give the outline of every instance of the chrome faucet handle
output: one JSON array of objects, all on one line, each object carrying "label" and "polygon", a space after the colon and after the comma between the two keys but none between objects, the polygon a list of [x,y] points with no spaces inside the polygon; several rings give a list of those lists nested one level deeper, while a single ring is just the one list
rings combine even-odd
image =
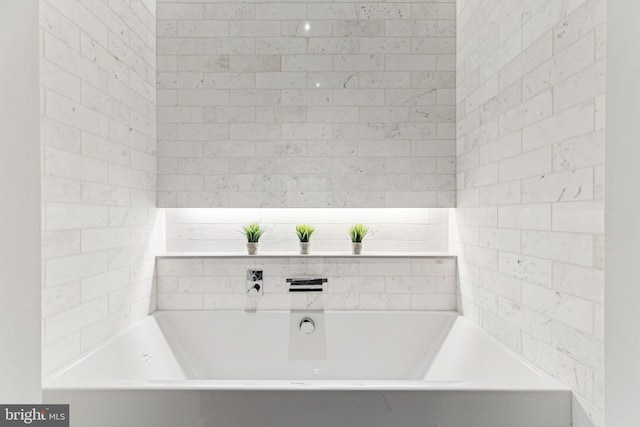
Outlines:
[{"label": "chrome faucet handle", "polygon": [[260,284],[255,283],[252,287],[247,290],[247,295],[249,296],[256,297],[260,295],[260,291],[261,287]]}]

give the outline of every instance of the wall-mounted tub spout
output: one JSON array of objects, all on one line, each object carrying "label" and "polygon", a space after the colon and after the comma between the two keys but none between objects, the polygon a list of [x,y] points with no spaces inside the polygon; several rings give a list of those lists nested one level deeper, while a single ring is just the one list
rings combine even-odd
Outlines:
[{"label": "wall-mounted tub spout", "polygon": [[288,286],[288,292],[324,292],[325,284],[329,282],[327,278],[312,278],[304,277],[302,278],[290,278],[286,279]]}]

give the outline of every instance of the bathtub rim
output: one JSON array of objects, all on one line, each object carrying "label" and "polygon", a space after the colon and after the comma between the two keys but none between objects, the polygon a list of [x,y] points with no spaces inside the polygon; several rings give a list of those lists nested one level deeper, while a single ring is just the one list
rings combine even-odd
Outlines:
[{"label": "bathtub rim", "polygon": [[151,381],[133,380],[118,380],[82,382],[77,381],[51,380],[43,384],[43,391],[49,391],[110,390],[115,391],[119,390],[188,391],[369,391],[373,392],[388,391],[501,391],[525,392],[572,391],[566,386],[552,378],[545,378],[538,381],[515,381],[511,383],[503,381],[493,383],[485,381],[443,381],[385,380],[351,382],[347,380],[288,381],[284,380],[261,380],[257,381],[221,380],[155,380]]},{"label": "bathtub rim", "polygon": [[[247,391],[426,391],[570,391],[569,387],[545,372],[490,334],[461,313],[453,310],[325,310],[325,314],[337,313],[362,314],[408,314],[413,313],[442,315],[469,323],[495,345],[508,353],[536,374],[536,379],[508,381],[476,381],[402,380],[299,380],[295,379],[271,380],[248,380],[182,379],[178,380],[102,379],[88,379],[83,381],[64,379],[64,373],[129,332],[136,325],[151,318],[156,322],[155,317],[165,312],[177,313],[210,312],[211,310],[156,310],[115,334],[88,352],[77,357],[65,365],[42,376],[42,391],[114,390],[140,390]],[[285,314],[292,310],[265,309],[258,312],[266,314],[272,313]],[[213,310],[219,313],[237,313],[241,310]]]}]

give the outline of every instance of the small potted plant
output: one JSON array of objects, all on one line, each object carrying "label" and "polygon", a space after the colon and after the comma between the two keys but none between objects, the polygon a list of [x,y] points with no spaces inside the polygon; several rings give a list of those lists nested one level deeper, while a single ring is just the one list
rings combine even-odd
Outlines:
[{"label": "small potted plant", "polygon": [[247,249],[249,255],[256,255],[258,250],[259,240],[265,231],[264,227],[257,223],[252,223],[247,225],[243,226],[243,230],[245,235],[247,239]]},{"label": "small potted plant", "polygon": [[296,233],[299,239],[300,249],[300,254],[309,254],[310,242],[310,238],[315,229],[314,227],[306,224],[296,224]]},{"label": "small potted plant", "polygon": [[357,255],[361,254],[362,250],[362,241],[367,234],[369,230],[368,228],[361,224],[354,224],[349,230],[349,234],[352,244],[352,254]]}]

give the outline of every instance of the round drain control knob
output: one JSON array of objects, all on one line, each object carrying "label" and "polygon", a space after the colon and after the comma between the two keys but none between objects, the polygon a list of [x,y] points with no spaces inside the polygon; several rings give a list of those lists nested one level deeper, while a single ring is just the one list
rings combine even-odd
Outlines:
[{"label": "round drain control knob", "polygon": [[315,329],[315,324],[313,320],[307,317],[300,322],[300,331],[304,334],[308,334],[312,333]]}]

